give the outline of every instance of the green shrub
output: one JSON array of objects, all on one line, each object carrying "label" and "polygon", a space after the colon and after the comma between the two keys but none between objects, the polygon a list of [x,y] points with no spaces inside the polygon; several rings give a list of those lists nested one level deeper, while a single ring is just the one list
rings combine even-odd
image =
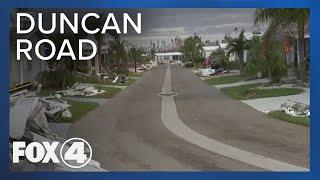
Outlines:
[{"label": "green shrub", "polygon": [[286,75],[287,71],[286,65],[284,61],[284,60],[281,55],[277,54],[276,54],[272,56],[271,57],[269,61],[270,65],[270,73],[272,82],[277,83],[279,83],[282,77]]},{"label": "green shrub", "polygon": [[117,68],[116,72],[119,76],[121,74],[124,75],[129,75],[130,73],[130,71],[126,68],[122,67],[118,69]]},{"label": "green shrub", "polygon": [[192,68],[194,66],[193,63],[187,63],[183,65],[187,68]]},{"label": "green shrub", "polygon": [[247,54],[247,61],[245,67],[245,73],[250,76],[257,76],[257,73],[261,72],[259,73],[265,74],[267,71],[267,66],[268,68],[267,62],[264,56],[263,55],[262,47],[262,42],[259,38],[255,38],[249,43],[251,44]]},{"label": "green shrub", "polygon": [[237,61],[230,61],[226,62],[226,69],[230,70],[239,69],[240,67],[240,63]]},{"label": "green shrub", "polygon": [[40,72],[37,76],[36,80],[40,83],[46,88],[59,89],[63,89],[69,86],[72,86],[78,80],[76,76],[71,73],[73,72],[67,71],[43,71],[45,72]]},{"label": "green shrub", "polygon": [[91,75],[93,76],[86,76],[78,77],[78,81],[80,81],[86,83],[98,84],[102,82],[101,81],[99,77],[97,76]]}]

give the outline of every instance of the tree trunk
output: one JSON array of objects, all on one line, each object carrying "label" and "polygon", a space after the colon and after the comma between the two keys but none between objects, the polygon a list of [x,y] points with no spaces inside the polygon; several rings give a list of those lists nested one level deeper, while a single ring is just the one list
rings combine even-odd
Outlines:
[{"label": "tree trunk", "polygon": [[97,49],[98,47],[97,57],[95,63],[95,74],[101,73],[100,72],[100,68],[101,56],[101,43],[102,39],[100,38],[97,39],[98,45]]},{"label": "tree trunk", "polygon": [[240,70],[240,75],[243,75],[244,73],[244,65],[243,58],[244,54],[243,53],[240,53],[238,54],[239,58],[238,56],[239,60]]},{"label": "tree trunk", "polygon": [[243,75],[244,74],[243,70],[244,72],[244,66],[242,62],[240,62],[240,75]]},{"label": "tree trunk", "polygon": [[137,73],[137,67],[136,58],[134,58],[134,63],[135,69],[135,73]]},{"label": "tree trunk", "polygon": [[298,44],[299,60],[300,77],[300,79],[303,81],[301,82],[306,82],[307,80],[306,65],[305,52],[304,35],[304,26],[299,29],[298,38]]},{"label": "tree trunk", "polygon": [[191,54],[191,59],[193,63],[194,69],[196,69],[196,64],[194,59],[193,56],[192,51]]},{"label": "tree trunk", "polygon": [[116,58],[117,63],[116,61],[117,67],[118,69],[120,66],[120,62],[121,58],[119,56],[117,51],[116,50],[116,56],[115,54]]}]

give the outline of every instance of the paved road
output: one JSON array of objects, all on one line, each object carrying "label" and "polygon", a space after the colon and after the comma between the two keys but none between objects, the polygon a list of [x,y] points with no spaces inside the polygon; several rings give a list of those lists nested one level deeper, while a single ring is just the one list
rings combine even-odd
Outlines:
[{"label": "paved road", "polygon": [[143,77],[108,101],[108,103],[89,113],[77,123],[73,124],[68,133],[69,137],[82,137],[89,141],[93,148],[93,158],[99,161],[103,168],[113,171],[120,171],[129,170],[134,171],[153,170],[168,171],[222,171],[226,170],[235,171],[262,171],[267,169],[233,156],[224,155],[214,147],[209,149],[185,139],[188,135],[179,137],[179,128],[169,128],[164,115],[174,112],[178,113],[172,117],[177,117],[179,123],[184,125],[194,132],[205,137],[233,149],[226,149],[226,152],[233,152],[238,149],[251,154],[265,157],[300,167],[309,167],[309,128],[304,127],[268,118],[263,114],[238,101],[230,99],[215,88],[206,84],[188,70],[178,66],[171,66],[171,89],[179,94],[174,97],[175,112],[164,106],[163,98],[158,95],[163,89],[165,76],[167,71],[167,66],[160,66],[146,73]]}]

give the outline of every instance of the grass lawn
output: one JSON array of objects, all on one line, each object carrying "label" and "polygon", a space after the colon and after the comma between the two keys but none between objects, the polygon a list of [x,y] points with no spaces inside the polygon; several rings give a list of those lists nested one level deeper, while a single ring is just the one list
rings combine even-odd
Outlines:
[{"label": "grass lawn", "polygon": [[98,89],[102,89],[106,91],[106,93],[104,94],[93,96],[90,97],[101,98],[110,98],[117,94],[117,93],[121,91],[121,89],[120,88],[108,87],[101,86],[97,85],[95,85],[95,88]]},{"label": "grass lawn", "polygon": [[[124,83],[120,83],[118,79],[118,81],[114,83],[112,81],[114,80],[109,79],[105,80],[101,80],[97,77],[85,77],[81,79],[80,78],[79,82],[93,84],[110,85],[116,85],[127,86],[131,84],[136,80],[135,78],[131,78],[129,77],[127,81]],[[138,76],[139,75],[135,76],[138,77]]]},{"label": "grass lawn", "polygon": [[259,98],[270,97],[274,97],[292,95],[299,94],[303,92],[303,89],[297,88],[283,88],[263,89],[256,89],[258,88],[255,88],[263,84],[259,83],[258,83],[256,84],[242,85],[240,86],[224,88],[221,89],[222,92],[235,99],[243,100],[250,99]]},{"label": "grass lawn", "polygon": [[[91,98],[89,97],[96,98],[110,98],[117,94],[117,93],[121,91],[121,89],[120,88],[110,87],[105,87],[97,85],[94,87],[97,89],[102,89],[106,91],[106,93],[104,94],[93,96],[77,96],[80,97],[87,98],[87,97]],[[45,89],[43,89],[41,90],[39,95],[42,96],[46,96],[55,95],[55,92],[59,90]],[[77,97],[76,95],[75,97]]]},{"label": "grass lawn", "polygon": [[208,84],[213,85],[226,84],[239,82],[244,80],[248,77],[244,76],[236,75],[238,76],[227,76],[215,78],[210,79],[206,80],[205,80]]},{"label": "grass lawn", "polygon": [[132,72],[129,74],[129,78],[130,76],[135,77],[139,77],[143,76],[144,72],[138,72],[134,73],[136,72]]},{"label": "grass lawn", "polygon": [[68,100],[68,104],[70,104],[71,105],[70,110],[72,114],[72,117],[70,118],[62,118],[58,119],[58,122],[71,123],[76,121],[79,120],[79,119],[90,111],[91,111],[99,106],[99,104],[91,102],[82,102],[78,101]]},{"label": "grass lawn", "polygon": [[[137,80],[133,78],[131,78],[129,77],[127,81],[124,83],[120,83],[118,80],[116,83],[112,83],[112,80],[102,81],[101,81],[98,83],[95,84],[109,85],[113,85],[118,86],[116,85],[123,86],[128,86]],[[138,77],[137,75],[136,77]]]},{"label": "grass lawn", "polygon": [[288,122],[301,125],[305,126],[309,126],[309,123],[310,121],[308,117],[300,117],[294,116],[287,114],[283,111],[279,110],[280,111],[272,111],[267,114],[270,116],[270,117],[282,120]]}]

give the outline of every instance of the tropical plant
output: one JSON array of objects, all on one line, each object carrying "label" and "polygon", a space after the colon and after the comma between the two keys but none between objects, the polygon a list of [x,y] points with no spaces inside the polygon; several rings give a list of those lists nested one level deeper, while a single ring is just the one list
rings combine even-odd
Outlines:
[{"label": "tropical plant", "polygon": [[283,56],[282,49],[282,45],[281,41],[278,40],[271,31],[266,31],[264,36],[263,38],[262,49],[262,53],[264,58],[267,65],[269,77],[274,83],[279,83],[281,78],[285,75],[287,71],[286,66],[285,60]]},{"label": "tropical plant", "polygon": [[255,11],[255,24],[262,23],[269,23],[269,31],[278,32],[276,31],[280,29],[294,30],[298,38],[298,48],[300,67],[300,77],[303,82],[307,81],[307,71],[306,73],[307,65],[306,60],[304,56],[305,52],[304,39],[305,32],[305,28],[309,25],[309,18],[310,14],[309,9],[303,8],[262,8]]},{"label": "tropical plant", "polygon": [[230,55],[231,53],[235,53],[237,56],[237,60],[239,61],[240,67],[240,74],[242,75],[244,72],[244,50],[250,49],[249,48],[249,43],[246,39],[244,35],[245,30],[241,30],[241,31],[238,37],[236,38],[230,39],[227,48],[227,54]]},{"label": "tropical plant", "polygon": [[200,60],[201,58],[201,53],[200,51],[202,48],[201,38],[197,35],[196,34],[193,36],[191,36],[185,39],[182,47],[182,51],[184,54],[184,59],[187,61],[192,61],[193,63],[194,68],[196,68],[196,62]]},{"label": "tropical plant", "polygon": [[116,35],[114,38],[114,40],[109,42],[110,44],[110,51],[114,54],[116,63],[117,64],[117,68],[120,69],[120,67],[126,67],[125,60],[127,57],[127,55],[125,49],[124,41],[121,40],[120,35]]},{"label": "tropical plant", "polygon": [[263,57],[262,46],[263,48],[262,40],[258,37],[254,37],[250,42],[250,48],[248,51],[247,56],[247,60],[245,68],[245,73],[250,76],[255,76],[259,73],[262,73],[267,72],[267,63],[264,56]]},{"label": "tropical plant", "polygon": [[227,70],[229,68],[228,65],[229,61],[229,57],[225,51],[223,49],[219,48],[220,49],[216,52],[214,52],[210,55],[212,56],[216,56],[218,59],[218,64],[222,67]]},{"label": "tropical plant", "polygon": [[141,51],[133,46],[134,47],[131,47],[128,54],[129,58],[132,62],[133,59],[134,63],[135,72],[137,72],[137,62],[139,62],[141,64],[143,60],[142,53]]},{"label": "tropical plant", "polygon": [[77,77],[70,71],[59,70],[55,71],[47,71],[39,72],[36,77],[36,80],[43,85],[43,87],[47,88],[58,89],[64,89],[73,85],[78,80]]}]

